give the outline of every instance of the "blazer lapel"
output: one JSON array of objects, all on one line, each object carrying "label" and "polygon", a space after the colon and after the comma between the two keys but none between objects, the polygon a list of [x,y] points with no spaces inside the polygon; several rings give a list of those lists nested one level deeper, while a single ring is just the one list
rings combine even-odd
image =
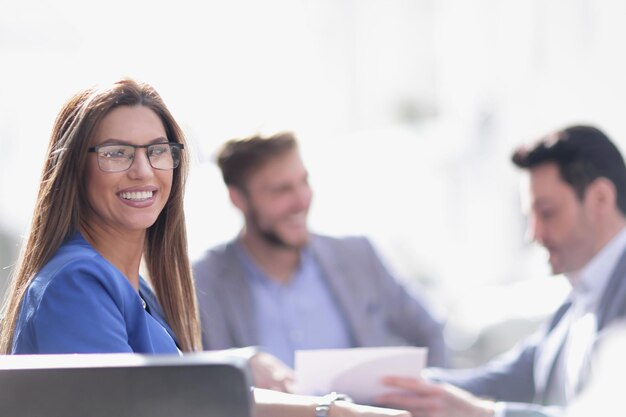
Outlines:
[{"label": "blazer lapel", "polygon": [[310,245],[313,255],[317,261],[333,295],[338,303],[338,306],[343,315],[350,333],[351,340],[355,346],[360,346],[364,345],[364,337],[367,333],[364,319],[361,314],[360,297],[355,297],[354,292],[359,290],[351,286],[352,280],[346,276],[347,270],[346,266],[342,264],[341,260],[329,245],[325,245],[321,237],[315,235],[311,235]]},{"label": "blazer lapel", "polygon": [[562,348],[567,334],[568,318],[567,313],[571,306],[571,302],[568,298],[559,308],[552,318],[548,326],[548,331],[539,345],[535,354],[534,369],[534,377],[536,397],[535,400],[541,404],[545,404],[548,400],[548,386],[553,376],[555,369],[556,361]]},{"label": "blazer lapel", "polygon": [[253,300],[245,270],[236,248],[237,241],[235,240],[228,244],[225,250],[222,276],[221,283],[223,287],[222,295],[225,299],[220,301],[227,310],[226,319],[231,322],[231,329],[233,329],[233,335],[235,344],[239,346],[249,346],[258,344],[258,336],[255,324]]},{"label": "blazer lapel", "polygon": [[[597,329],[598,333],[613,320],[626,315],[626,249],[619,260],[605,289],[598,307],[597,316]],[[535,372],[536,393],[545,403],[547,392],[546,388],[554,370],[554,363],[547,369],[540,369],[536,365]],[[558,327],[557,324],[564,316],[571,303],[567,302],[561,306],[554,316],[549,328],[551,333]],[[539,365],[539,360],[540,356],[546,354],[545,350],[549,349],[547,341],[550,337],[549,333],[545,341],[538,349],[535,364]],[[556,348],[561,349],[563,339]],[[558,357],[558,352],[554,357]]]},{"label": "blazer lapel", "polygon": [[617,317],[622,317],[626,315],[626,249],[622,254],[602,296],[598,309],[598,330],[602,329]]}]

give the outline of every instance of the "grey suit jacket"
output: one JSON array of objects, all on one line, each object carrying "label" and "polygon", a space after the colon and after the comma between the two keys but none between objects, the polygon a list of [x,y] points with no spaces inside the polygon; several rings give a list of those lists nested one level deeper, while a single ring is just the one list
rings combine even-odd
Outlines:
[{"label": "grey suit jacket", "polygon": [[[505,416],[510,417],[550,416],[562,414],[563,408],[546,403],[546,381],[540,381],[536,369],[536,359],[541,352],[548,334],[554,329],[570,307],[570,302],[566,301],[558,309],[545,326],[533,335],[519,344],[511,351],[479,368],[467,370],[442,370],[433,372],[434,379],[450,383],[465,389],[479,396],[492,398],[499,401],[509,402]],[[597,313],[598,338],[602,335],[602,331],[613,322],[626,316],[626,251],[622,254],[602,296]]]},{"label": "grey suit jacket", "polygon": [[[310,247],[323,272],[345,318],[355,347],[403,345],[425,346],[429,348],[428,364],[442,366],[446,365],[447,353],[443,338],[441,323],[435,319],[418,293],[411,292],[390,274],[368,240],[362,237],[335,238],[311,234]],[[257,345],[259,340],[255,326],[253,300],[244,269],[237,255],[234,240],[228,243],[209,250],[199,259],[192,264],[198,297],[204,345],[204,349],[220,349]]]}]

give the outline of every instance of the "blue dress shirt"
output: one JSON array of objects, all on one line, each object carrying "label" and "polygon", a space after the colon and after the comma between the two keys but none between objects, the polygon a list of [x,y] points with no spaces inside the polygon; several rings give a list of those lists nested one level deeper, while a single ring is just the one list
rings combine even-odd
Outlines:
[{"label": "blue dress shirt", "polygon": [[300,264],[292,279],[286,284],[279,283],[266,276],[253,261],[243,246],[239,243],[239,253],[245,266],[251,287],[255,314],[256,326],[262,348],[280,359],[289,366],[294,367],[294,354],[297,349],[348,348],[354,345],[346,320],[331,292],[320,268],[310,250],[301,251]]},{"label": "blue dress shirt", "polygon": [[[163,318],[163,314],[153,293],[146,282],[140,276],[140,292],[136,291],[124,275],[93,248],[77,231],[73,236],[64,243],[53,257],[37,274],[29,286],[24,297],[14,335],[12,354],[100,353],[120,353],[129,352],[159,354],[180,354],[173,333]],[[147,303],[144,309],[142,298]]]}]

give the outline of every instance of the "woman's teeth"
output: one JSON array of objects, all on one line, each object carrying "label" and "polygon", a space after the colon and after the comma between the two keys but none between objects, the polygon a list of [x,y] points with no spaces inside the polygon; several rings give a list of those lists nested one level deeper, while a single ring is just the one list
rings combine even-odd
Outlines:
[{"label": "woman's teeth", "polygon": [[124,192],[120,193],[120,197],[127,200],[141,201],[146,200],[152,198],[153,194],[153,191],[142,191],[138,192]]}]

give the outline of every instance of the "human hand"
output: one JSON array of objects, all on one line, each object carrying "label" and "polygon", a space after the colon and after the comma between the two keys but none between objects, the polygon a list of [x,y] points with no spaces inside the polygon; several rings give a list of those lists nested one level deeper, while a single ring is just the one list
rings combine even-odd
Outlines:
[{"label": "human hand", "polygon": [[[255,388],[253,392],[254,396],[254,413],[255,417],[275,417],[279,416],[302,417],[310,417],[315,415],[315,408],[324,399],[321,397],[286,393],[273,390]],[[411,417],[411,414],[407,411],[368,406],[356,404],[346,401],[335,401],[329,408],[328,413],[328,417]]]},{"label": "human hand", "polygon": [[407,417],[411,417],[411,413],[407,411],[388,408],[375,407],[356,404],[344,401],[336,401],[329,409],[328,417],[379,417],[386,416]]},{"label": "human hand", "polygon": [[494,413],[494,403],[474,396],[468,392],[448,384],[433,383],[422,379],[399,377],[386,377],[381,381],[384,385],[404,391],[399,393],[390,393],[382,395],[377,398],[377,403],[387,406],[410,411],[414,417],[492,417]]},{"label": "human hand", "polygon": [[293,370],[275,356],[265,352],[258,352],[250,358],[249,363],[252,372],[253,382],[256,387],[261,388],[284,392],[293,392],[294,378],[294,374]]}]

